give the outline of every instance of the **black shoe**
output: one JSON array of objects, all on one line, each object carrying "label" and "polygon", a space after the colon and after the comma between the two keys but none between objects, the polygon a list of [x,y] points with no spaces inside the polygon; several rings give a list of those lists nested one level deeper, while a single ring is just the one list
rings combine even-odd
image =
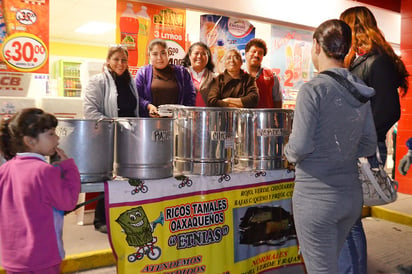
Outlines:
[{"label": "black shoe", "polygon": [[103,225],[95,226],[95,230],[100,232],[103,233],[107,234],[108,233],[107,231],[107,227],[104,223]]}]

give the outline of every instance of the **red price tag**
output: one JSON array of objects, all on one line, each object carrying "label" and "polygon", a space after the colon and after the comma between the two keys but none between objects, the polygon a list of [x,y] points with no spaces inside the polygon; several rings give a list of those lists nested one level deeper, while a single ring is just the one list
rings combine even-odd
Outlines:
[{"label": "red price tag", "polygon": [[6,38],[3,44],[2,51],[3,58],[8,65],[19,71],[34,71],[40,68],[45,64],[47,60],[48,54],[46,47],[42,40],[38,37],[34,35],[27,33],[16,33]]}]

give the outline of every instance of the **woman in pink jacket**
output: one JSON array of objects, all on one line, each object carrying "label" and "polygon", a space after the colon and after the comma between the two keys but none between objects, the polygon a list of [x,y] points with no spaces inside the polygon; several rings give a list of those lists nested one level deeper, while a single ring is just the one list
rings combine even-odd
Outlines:
[{"label": "woman in pink jacket", "polygon": [[[0,126],[0,152],[7,161],[0,166],[0,255],[2,267],[9,273],[54,274],[60,273],[60,265],[64,256],[63,244],[61,236],[63,221],[64,211],[72,210],[76,205],[80,188],[80,175],[73,159],[69,159],[63,151],[58,148],[59,138],[55,132],[58,121],[53,115],[49,114],[38,108],[31,108],[22,110],[10,118],[2,120]],[[50,165],[46,160],[46,156],[58,155],[60,159]]]}]

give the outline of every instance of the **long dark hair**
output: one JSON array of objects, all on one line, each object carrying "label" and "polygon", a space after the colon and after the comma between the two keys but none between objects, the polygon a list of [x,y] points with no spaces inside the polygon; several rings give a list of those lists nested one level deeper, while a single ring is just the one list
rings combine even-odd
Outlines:
[{"label": "long dark hair", "polygon": [[377,22],[372,12],[366,6],[356,6],[358,7],[353,7],[346,10],[340,15],[340,19],[346,22],[351,27],[352,33],[352,46],[349,53],[345,59],[345,66],[349,67],[356,57],[356,53],[363,54],[376,50],[377,52],[386,54],[394,61],[396,69],[400,77],[400,92],[402,96],[406,95],[408,88],[408,78],[409,74],[406,69],[405,65],[399,56],[394,51],[391,45],[385,40],[384,36],[378,27]]},{"label": "long dark hair", "polygon": [[58,123],[57,118],[53,115],[45,112],[41,109],[37,108],[26,108],[18,112],[9,118],[3,118],[0,124],[0,150],[4,158],[8,160],[14,157],[19,152],[25,152],[27,148],[24,144],[23,137],[26,136],[37,138],[39,134],[53,128],[56,128]]},{"label": "long dark hair", "polygon": [[213,71],[215,66],[212,59],[212,56],[210,48],[204,43],[202,42],[195,42],[197,43],[193,43],[189,48],[188,51],[183,60],[183,66],[188,67],[192,66],[191,65],[191,62],[189,57],[191,54],[195,46],[199,46],[203,48],[205,50],[208,57],[208,61],[206,65],[206,68],[211,71]]},{"label": "long dark hair", "polygon": [[351,30],[349,26],[342,20],[332,19],[333,20],[328,20],[319,25],[314,32],[313,37],[319,44],[322,48],[327,56],[343,62],[351,46]]}]

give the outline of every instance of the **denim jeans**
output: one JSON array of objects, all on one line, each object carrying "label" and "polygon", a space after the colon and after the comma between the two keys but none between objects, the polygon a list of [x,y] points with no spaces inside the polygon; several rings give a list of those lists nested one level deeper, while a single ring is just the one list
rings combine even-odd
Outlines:
[{"label": "denim jeans", "polygon": [[361,217],[351,229],[348,236],[342,249],[338,260],[339,274],[367,274],[367,257],[366,238],[361,220]]}]

